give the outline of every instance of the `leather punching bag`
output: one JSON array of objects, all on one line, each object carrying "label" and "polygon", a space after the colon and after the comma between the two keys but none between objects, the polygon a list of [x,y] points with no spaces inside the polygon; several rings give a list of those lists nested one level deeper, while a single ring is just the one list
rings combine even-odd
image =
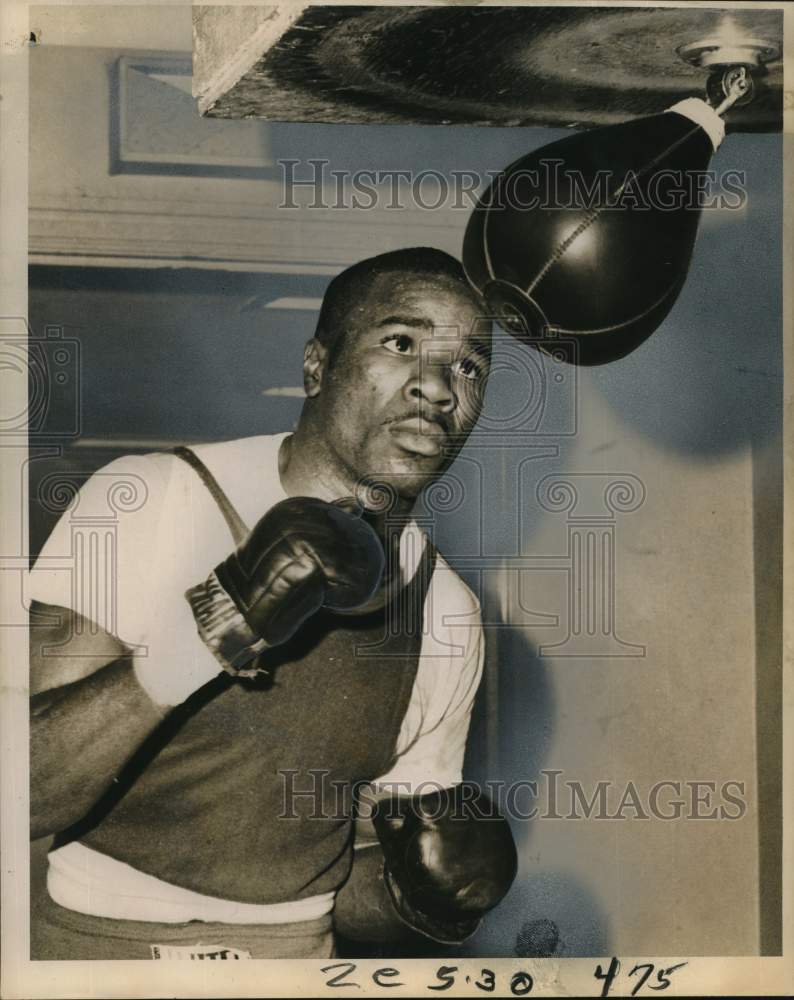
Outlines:
[{"label": "leather punching bag", "polygon": [[704,195],[702,174],[724,135],[724,122],[706,102],[692,97],[659,114],[572,135],[537,150],[513,163],[495,179],[473,210],[464,238],[463,263],[470,282],[483,294],[494,317],[517,338],[570,361],[591,366],[623,357],[644,341],[664,320],[684,284],[694,244]]}]

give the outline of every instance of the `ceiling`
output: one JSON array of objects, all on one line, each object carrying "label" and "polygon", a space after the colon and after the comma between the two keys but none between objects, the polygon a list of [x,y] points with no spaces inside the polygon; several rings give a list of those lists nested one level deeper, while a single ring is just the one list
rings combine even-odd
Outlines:
[{"label": "ceiling", "polygon": [[[275,41],[271,38],[250,67],[216,99],[208,114],[218,117],[256,117],[280,121],[448,124],[594,126],[656,112],[686,96],[703,96],[708,72],[683,60],[676,49],[700,41],[756,38],[779,48],[782,40],[782,10],[751,9],[562,7],[509,6],[497,7],[309,6]],[[729,112],[728,130],[779,131],[782,125],[782,62],[772,60],[757,81],[758,93],[751,105]]]}]

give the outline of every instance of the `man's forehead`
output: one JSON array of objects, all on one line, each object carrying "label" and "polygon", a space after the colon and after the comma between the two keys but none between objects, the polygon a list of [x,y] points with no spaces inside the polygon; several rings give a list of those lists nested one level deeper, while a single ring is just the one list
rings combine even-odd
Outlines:
[{"label": "man's forehead", "polygon": [[457,301],[469,308],[474,309],[476,305],[473,291],[461,283],[443,274],[407,272],[396,271],[375,275],[370,284],[367,297],[382,299],[391,299],[420,298],[428,295]]},{"label": "man's forehead", "polygon": [[423,325],[436,336],[472,336],[489,343],[491,325],[485,316],[483,307],[473,292],[460,284],[443,276],[398,273],[379,274],[371,283],[356,309],[357,319],[369,326],[389,321],[410,320],[418,328]]}]

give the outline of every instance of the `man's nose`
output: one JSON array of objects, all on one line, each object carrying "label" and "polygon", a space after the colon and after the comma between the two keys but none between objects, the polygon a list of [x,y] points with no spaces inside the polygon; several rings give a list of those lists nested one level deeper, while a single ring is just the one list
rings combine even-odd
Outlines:
[{"label": "man's nose", "polygon": [[414,401],[422,401],[445,413],[451,412],[457,404],[457,399],[452,387],[450,365],[442,362],[432,363],[425,358],[419,362],[418,369],[405,385],[405,394],[408,399]]}]

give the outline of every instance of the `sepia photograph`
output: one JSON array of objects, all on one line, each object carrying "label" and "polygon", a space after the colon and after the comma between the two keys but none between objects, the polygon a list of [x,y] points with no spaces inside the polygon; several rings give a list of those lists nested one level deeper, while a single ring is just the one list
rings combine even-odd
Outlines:
[{"label": "sepia photograph", "polygon": [[3,998],[351,996],[786,996],[794,991],[791,855],[791,643],[784,485],[790,475],[791,239],[791,94],[784,81],[792,16],[784,3],[285,2],[9,2],[1,14],[0,354]]}]

